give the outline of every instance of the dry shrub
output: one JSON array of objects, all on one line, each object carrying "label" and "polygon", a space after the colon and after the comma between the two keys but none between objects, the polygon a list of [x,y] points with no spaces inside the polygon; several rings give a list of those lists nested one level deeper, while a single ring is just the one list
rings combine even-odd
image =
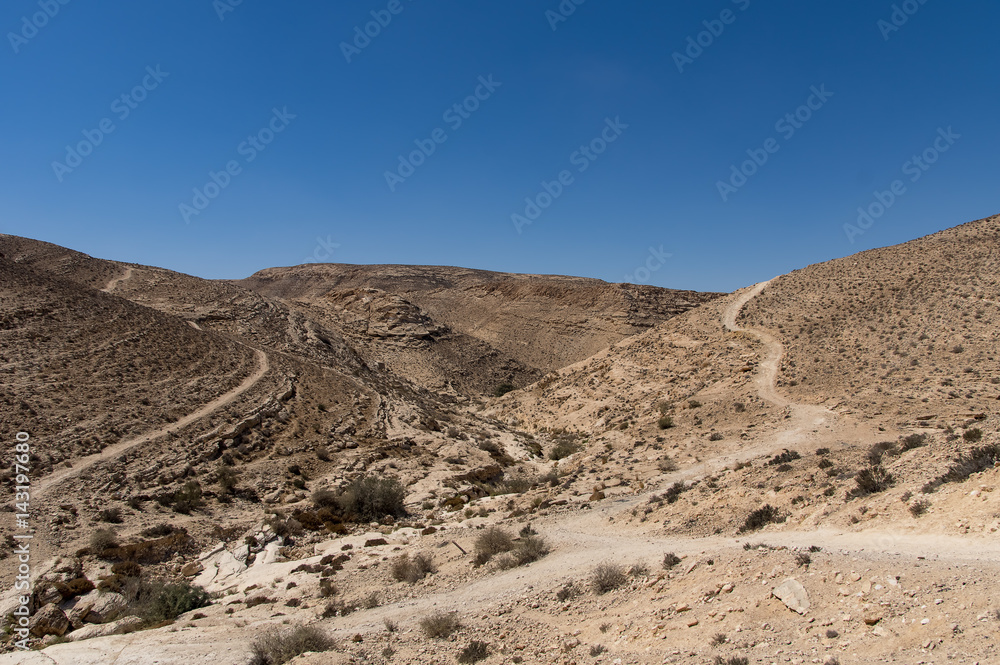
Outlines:
[{"label": "dry shrub", "polygon": [[397,581],[403,581],[412,584],[437,571],[436,567],[431,556],[425,553],[419,553],[411,558],[408,554],[404,554],[393,562],[391,566],[391,576]]},{"label": "dry shrub", "polygon": [[266,632],[254,641],[251,648],[252,652],[252,657],[248,665],[281,665],[304,653],[311,652],[325,652],[333,646],[332,640],[319,628],[315,626],[299,626],[289,630],[281,630],[273,629]]},{"label": "dry shrub", "polygon": [[461,627],[461,622],[454,613],[438,612],[423,618],[419,621],[419,626],[426,636],[432,638],[443,638],[449,636]]},{"label": "dry shrub", "polygon": [[605,562],[597,565],[591,575],[591,586],[597,594],[603,594],[623,586],[628,580],[625,569],[620,565],[609,562]]}]

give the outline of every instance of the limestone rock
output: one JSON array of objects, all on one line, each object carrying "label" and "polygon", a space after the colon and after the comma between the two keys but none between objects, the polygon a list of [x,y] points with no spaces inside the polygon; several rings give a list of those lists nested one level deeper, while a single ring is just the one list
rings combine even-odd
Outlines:
[{"label": "limestone rock", "polygon": [[77,641],[100,637],[125,634],[136,631],[142,626],[143,622],[141,618],[134,616],[128,616],[110,623],[86,626],[67,635],[67,641]]},{"label": "limestone rock", "polygon": [[805,589],[798,581],[793,578],[789,578],[773,589],[772,594],[786,605],[790,609],[802,615],[806,613],[810,607],[810,603],[808,595]]}]

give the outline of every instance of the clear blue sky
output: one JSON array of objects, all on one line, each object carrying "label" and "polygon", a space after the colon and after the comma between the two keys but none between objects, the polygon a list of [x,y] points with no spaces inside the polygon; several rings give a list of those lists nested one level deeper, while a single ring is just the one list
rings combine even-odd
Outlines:
[{"label": "clear blue sky", "polygon": [[[585,0],[563,21],[558,0],[389,0],[283,3],[256,0],[182,0],[160,1],[7,0],[0,11],[0,77],[4,130],[0,138],[0,231],[42,239],[102,257],[162,266],[209,278],[242,277],[264,267],[303,263],[309,256],[350,263],[448,264],[507,271],[570,274],[675,287],[727,291],[821,260],[895,243],[998,212],[999,5],[909,0],[894,18],[892,1],[782,2],[735,0],[619,3]],[[561,195],[519,234],[511,220],[565,171]],[[844,228],[898,180],[896,200],[851,243]],[[385,178],[422,141],[427,148],[435,133],[443,142],[402,182]],[[194,196],[232,161],[235,174],[200,213],[183,215],[180,205],[205,204]],[[718,184],[749,158],[747,150],[768,161],[723,200]],[[344,54],[374,13],[388,24]],[[656,271],[644,271],[651,248],[670,254]],[[705,47],[679,66],[676,56],[711,28],[700,38]],[[101,142],[77,162],[66,147]],[[935,164],[906,164],[929,148]],[[446,111],[479,92],[463,115]],[[807,121],[775,126],[796,111]],[[575,152],[595,140],[593,158]],[[814,86],[832,97],[810,97]],[[953,138],[934,141],[951,126]],[[324,250],[317,238],[339,246]]]}]

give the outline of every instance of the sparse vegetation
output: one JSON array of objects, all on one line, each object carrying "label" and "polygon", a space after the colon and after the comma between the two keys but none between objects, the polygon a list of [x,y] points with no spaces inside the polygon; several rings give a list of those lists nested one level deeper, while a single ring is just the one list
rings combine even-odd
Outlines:
[{"label": "sparse vegetation", "polygon": [[851,493],[852,496],[862,496],[885,491],[895,484],[895,478],[887,471],[882,466],[874,465],[861,470],[854,477],[856,487]]},{"label": "sparse vegetation", "polygon": [[89,547],[91,552],[98,555],[119,546],[117,536],[113,530],[104,528],[96,530],[91,536],[89,540]]},{"label": "sparse vegetation", "polygon": [[478,536],[475,542],[475,553],[473,559],[473,564],[478,567],[495,559],[500,568],[510,568],[532,562],[541,558],[549,551],[544,539],[537,535],[527,535],[515,540],[509,532],[497,526],[488,528]]},{"label": "sparse vegetation", "polygon": [[934,480],[926,484],[921,490],[925,493],[929,493],[934,491],[943,484],[963,482],[972,475],[993,468],[1000,460],[1000,443],[977,447],[954,459],[952,464],[946,472]]},{"label": "sparse vegetation", "polygon": [[365,475],[352,481],[343,494],[338,497],[337,502],[346,515],[370,521],[381,519],[386,516],[401,517],[406,515],[404,505],[406,490],[398,479],[390,477],[380,477]]},{"label": "sparse vegetation", "polygon": [[777,466],[790,463],[801,458],[801,456],[798,452],[786,449],[785,451],[777,455],[767,462],[768,466]]},{"label": "sparse vegetation", "polygon": [[919,517],[927,512],[930,506],[930,502],[924,499],[920,499],[911,504],[908,509],[910,513],[914,518]]},{"label": "sparse vegetation", "polygon": [[620,565],[610,562],[603,562],[595,567],[591,575],[591,585],[596,594],[604,594],[620,587],[627,583],[628,579],[625,569]]},{"label": "sparse vegetation", "polygon": [[717,655],[713,662],[714,665],[749,665],[749,661],[747,657],[737,656],[732,656],[725,658]]},{"label": "sparse vegetation", "polygon": [[251,647],[252,657],[248,665],[281,665],[304,653],[311,652],[324,652],[332,648],[333,642],[321,628],[314,626],[299,626],[288,630],[272,629],[266,632],[254,641]]},{"label": "sparse vegetation", "polygon": [[458,662],[464,664],[475,663],[488,657],[490,650],[489,644],[482,641],[474,640],[461,650],[457,658]]},{"label": "sparse vegetation", "polygon": [[421,580],[429,574],[434,574],[437,570],[432,558],[429,554],[423,553],[419,553],[411,557],[406,553],[394,560],[391,566],[391,576],[397,581],[402,581],[413,584]]},{"label": "sparse vegetation", "polygon": [[775,507],[768,504],[751,512],[740,529],[740,533],[744,533],[758,530],[769,524],[784,521],[780,511]]},{"label": "sparse vegetation", "polygon": [[422,618],[419,622],[419,626],[426,636],[432,638],[444,638],[449,636],[461,627],[461,623],[457,616],[453,613],[441,612],[437,612]]},{"label": "sparse vegetation", "polygon": [[927,435],[923,433],[916,433],[905,436],[901,440],[901,450],[903,452],[922,447],[926,445]]},{"label": "sparse vegetation", "polygon": [[681,562],[681,558],[672,552],[667,552],[669,553],[664,554],[662,565],[665,570],[670,570]]},{"label": "sparse vegetation", "polygon": [[503,396],[517,389],[514,385],[505,382],[498,385],[494,390],[493,395],[498,398]]},{"label": "sparse vegetation", "polygon": [[118,524],[123,521],[120,508],[114,507],[109,507],[111,508],[102,509],[99,513],[99,518],[102,522]]},{"label": "sparse vegetation", "polygon": [[981,429],[977,428],[970,428],[965,431],[962,436],[963,440],[968,443],[978,443],[983,438],[983,433]]}]

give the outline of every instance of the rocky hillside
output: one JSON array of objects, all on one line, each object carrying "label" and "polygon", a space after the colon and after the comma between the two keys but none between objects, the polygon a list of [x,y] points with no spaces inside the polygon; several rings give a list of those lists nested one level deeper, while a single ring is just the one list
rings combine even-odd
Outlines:
[{"label": "rocky hillside", "polygon": [[[398,335],[406,335],[412,340],[434,340],[436,335],[427,333],[426,322],[411,327],[410,321],[415,316],[427,319],[438,335],[455,334],[479,340],[513,368],[515,362],[528,371],[543,373],[579,361],[622,339],[638,333],[720,295],[625,284],[609,284],[598,280],[569,277],[513,274],[444,267],[404,266],[359,266],[328,264],[264,270],[239,283],[259,293],[324,310],[331,316],[339,316],[345,299],[365,289],[374,300],[373,311],[377,319],[389,318]],[[386,303],[393,298],[399,298],[386,310]],[[356,310],[345,315],[357,316]]]}]

